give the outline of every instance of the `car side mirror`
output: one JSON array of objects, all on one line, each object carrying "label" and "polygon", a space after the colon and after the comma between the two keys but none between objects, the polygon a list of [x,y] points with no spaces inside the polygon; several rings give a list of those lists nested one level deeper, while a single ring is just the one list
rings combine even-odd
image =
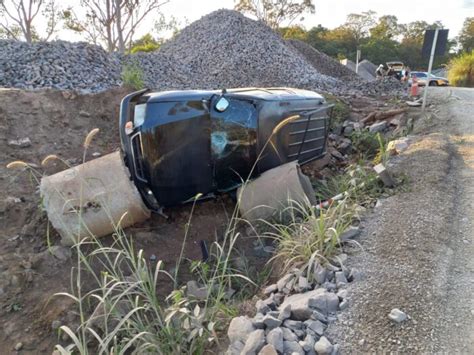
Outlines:
[{"label": "car side mirror", "polygon": [[224,97],[220,97],[215,106],[215,109],[219,112],[223,112],[227,109],[229,105],[229,101]]}]

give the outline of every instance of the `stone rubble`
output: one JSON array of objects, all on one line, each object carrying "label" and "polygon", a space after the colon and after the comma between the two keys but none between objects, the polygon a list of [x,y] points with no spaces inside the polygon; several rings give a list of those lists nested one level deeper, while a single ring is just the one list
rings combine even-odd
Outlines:
[{"label": "stone rubble", "polygon": [[233,319],[230,324],[228,331],[230,344],[226,354],[235,354],[237,349],[242,354],[274,354],[338,354],[338,346],[332,344],[324,335],[328,324],[337,319],[337,313],[347,308],[349,304],[349,298],[346,286],[354,280],[361,279],[357,270],[348,270],[344,264],[347,259],[347,254],[341,254],[335,257],[329,258],[325,264],[315,263],[310,272],[294,269],[284,275],[274,284],[268,286],[264,293],[267,298],[256,300],[256,315],[252,318],[240,316]]}]

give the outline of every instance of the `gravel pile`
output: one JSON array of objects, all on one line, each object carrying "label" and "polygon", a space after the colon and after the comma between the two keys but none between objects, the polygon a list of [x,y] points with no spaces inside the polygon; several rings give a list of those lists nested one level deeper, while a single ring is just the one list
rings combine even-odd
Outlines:
[{"label": "gravel pile", "polygon": [[117,56],[111,56],[100,47],[85,43],[73,43],[62,41],[29,43],[7,40],[0,40],[0,87],[10,87],[28,89],[47,87],[59,89],[71,89],[87,91],[100,91],[120,84],[120,76],[121,66]]},{"label": "gravel pile", "polygon": [[147,87],[156,90],[189,89],[189,84],[192,74],[185,65],[165,54],[159,51],[149,53],[138,53],[120,57],[122,65],[138,65],[143,71],[144,82]]},{"label": "gravel pile", "polygon": [[361,92],[365,94],[374,95],[378,95],[389,96],[387,95],[396,96],[404,96],[407,90],[406,86],[394,77],[385,77],[371,81],[366,84],[355,85],[354,88]]},{"label": "gravel pile", "polygon": [[218,10],[204,17],[188,26],[174,39],[162,46],[159,52],[171,58],[175,62],[184,64],[193,75],[189,83],[189,88],[211,88],[261,86],[291,86],[303,88],[328,90],[341,85],[338,80],[320,73],[315,69],[293,48],[287,45],[281,37],[264,24],[245,17],[236,11],[228,10]]},{"label": "gravel pile", "polygon": [[377,65],[373,64],[373,63],[366,59],[364,60],[362,60],[359,64],[359,69],[362,68],[374,78],[375,78],[375,74],[377,67]]},{"label": "gravel pile", "polygon": [[393,91],[389,84],[385,85],[378,83],[369,86],[355,74],[328,56],[299,41],[288,42],[263,23],[252,20],[233,10],[219,10],[205,16],[182,30],[179,35],[162,46],[160,50],[150,53],[141,53],[130,55],[109,54],[97,46],[85,43],[72,43],[63,41],[28,43],[0,39],[0,87],[10,87],[26,89],[49,88],[87,92],[97,92],[122,84],[121,75],[123,65],[136,64],[142,69],[146,86],[155,90],[186,89],[213,89],[258,86],[262,87],[283,86],[302,88],[340,95],[350,95],[357,93],[379,94],[386,89]]},{"label": "gravel pile", "polygon": [[[367,81],[371,81],[375,80],[375,69],[374,71],[368,70],[365,66],[361,66],[362,61],[359,65],[358,73],[355,74],[359,76]],[[355,73],[356,71],[356,63],[348,59],[345,59],[341,61],[342,65],[351,70]]]},{"label": "gravel pile", "polygon": [[345,81],[356,82],[361,82],[361,78],[353,71],[340,63],[336,60],[324,53],[319,51],[313,47],[302,41],[298,40],[286,40],[292,46],[320,73],[340,79]]}]

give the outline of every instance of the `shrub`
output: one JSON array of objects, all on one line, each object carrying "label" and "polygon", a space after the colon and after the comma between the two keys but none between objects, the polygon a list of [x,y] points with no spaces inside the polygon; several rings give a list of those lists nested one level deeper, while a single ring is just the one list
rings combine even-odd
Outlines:
[{"label": "shrub", "polygon": [[121,75],[123,83],[123,85],[131,88],[137,90],[143,89],[145,87],[144,82],[144,78],[143,71],[138,64],[128,64],[123,66]]},{"label": "shrub", "polygon": [[318,181],[315,184],[316,195],[319,200],[322,201],[332,198],[339,194],[343,194],[346,196],[347,200],[359,205],[369,205],[372,201],[383,193],[384,189],[383,185],[377,177],[377,175],[370,166],[366,166],[355,164],[350,166],[349,166],[343,174],[339,174],[326,180]]},{"label": "shrub", "polygon": [[469,53],[464,53],[457,57],[451,60],[449,65],[448,78],[451,85],[455,86],[474,87],[474,50]]},{"label": "shrub", "polygon": [[286,212],[291,214],[291,222],[288,224],[269,224],[271,230],[266,235],[277,242],[276,252],[272,260],[283,266],[283,270],[288,270],[294,267],[301,268],[306,268],[311,261],[317,259],[324,259],[333,256],[340,245],[340,241],[339,236],[350,226],[352,219],[352,213],[345,200],[340,203],[336,202],[328,208],[319,210],[314,206],[305,206],[294,203]]},{"label": "shrub", "polygon": [[379,150],[380,146],[378,135],[376,133],[372,133],[368,131],[356,131],[351,134],[350,138],[352,142],[353,147],[357,153],[369,159],[374,158]]},{"label": "shrub", "polygon": [[340,125],[348,118],[350,113],[350,109],[348,105],[339,99],[334,96],[328,95],[327,94],[326,98],[328,102],[329,103],[334,105],[331,116],[330,129],[333,129]]},{"label": "shrub", "polygon": [[151,52],[156,50],[160,48],[161,42],[160,42],[153,38],[154,37],[150,34],[146,34],[136,41],[133,42],[130,51],[130,53],[145,52]]}]

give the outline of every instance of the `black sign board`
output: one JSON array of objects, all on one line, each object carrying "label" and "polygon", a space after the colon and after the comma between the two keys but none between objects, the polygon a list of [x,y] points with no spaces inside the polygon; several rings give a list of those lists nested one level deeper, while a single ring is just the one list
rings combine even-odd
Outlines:
[{"label": "black sign board", "polygon": [[[434,55],[437,56],[445,55],[449,29],[439,29],[438,34],[435,51]],[[431,53],[435,32],[436,30],[426,30],[422,50],[422,54],[423,58],[429,58]]]}]

